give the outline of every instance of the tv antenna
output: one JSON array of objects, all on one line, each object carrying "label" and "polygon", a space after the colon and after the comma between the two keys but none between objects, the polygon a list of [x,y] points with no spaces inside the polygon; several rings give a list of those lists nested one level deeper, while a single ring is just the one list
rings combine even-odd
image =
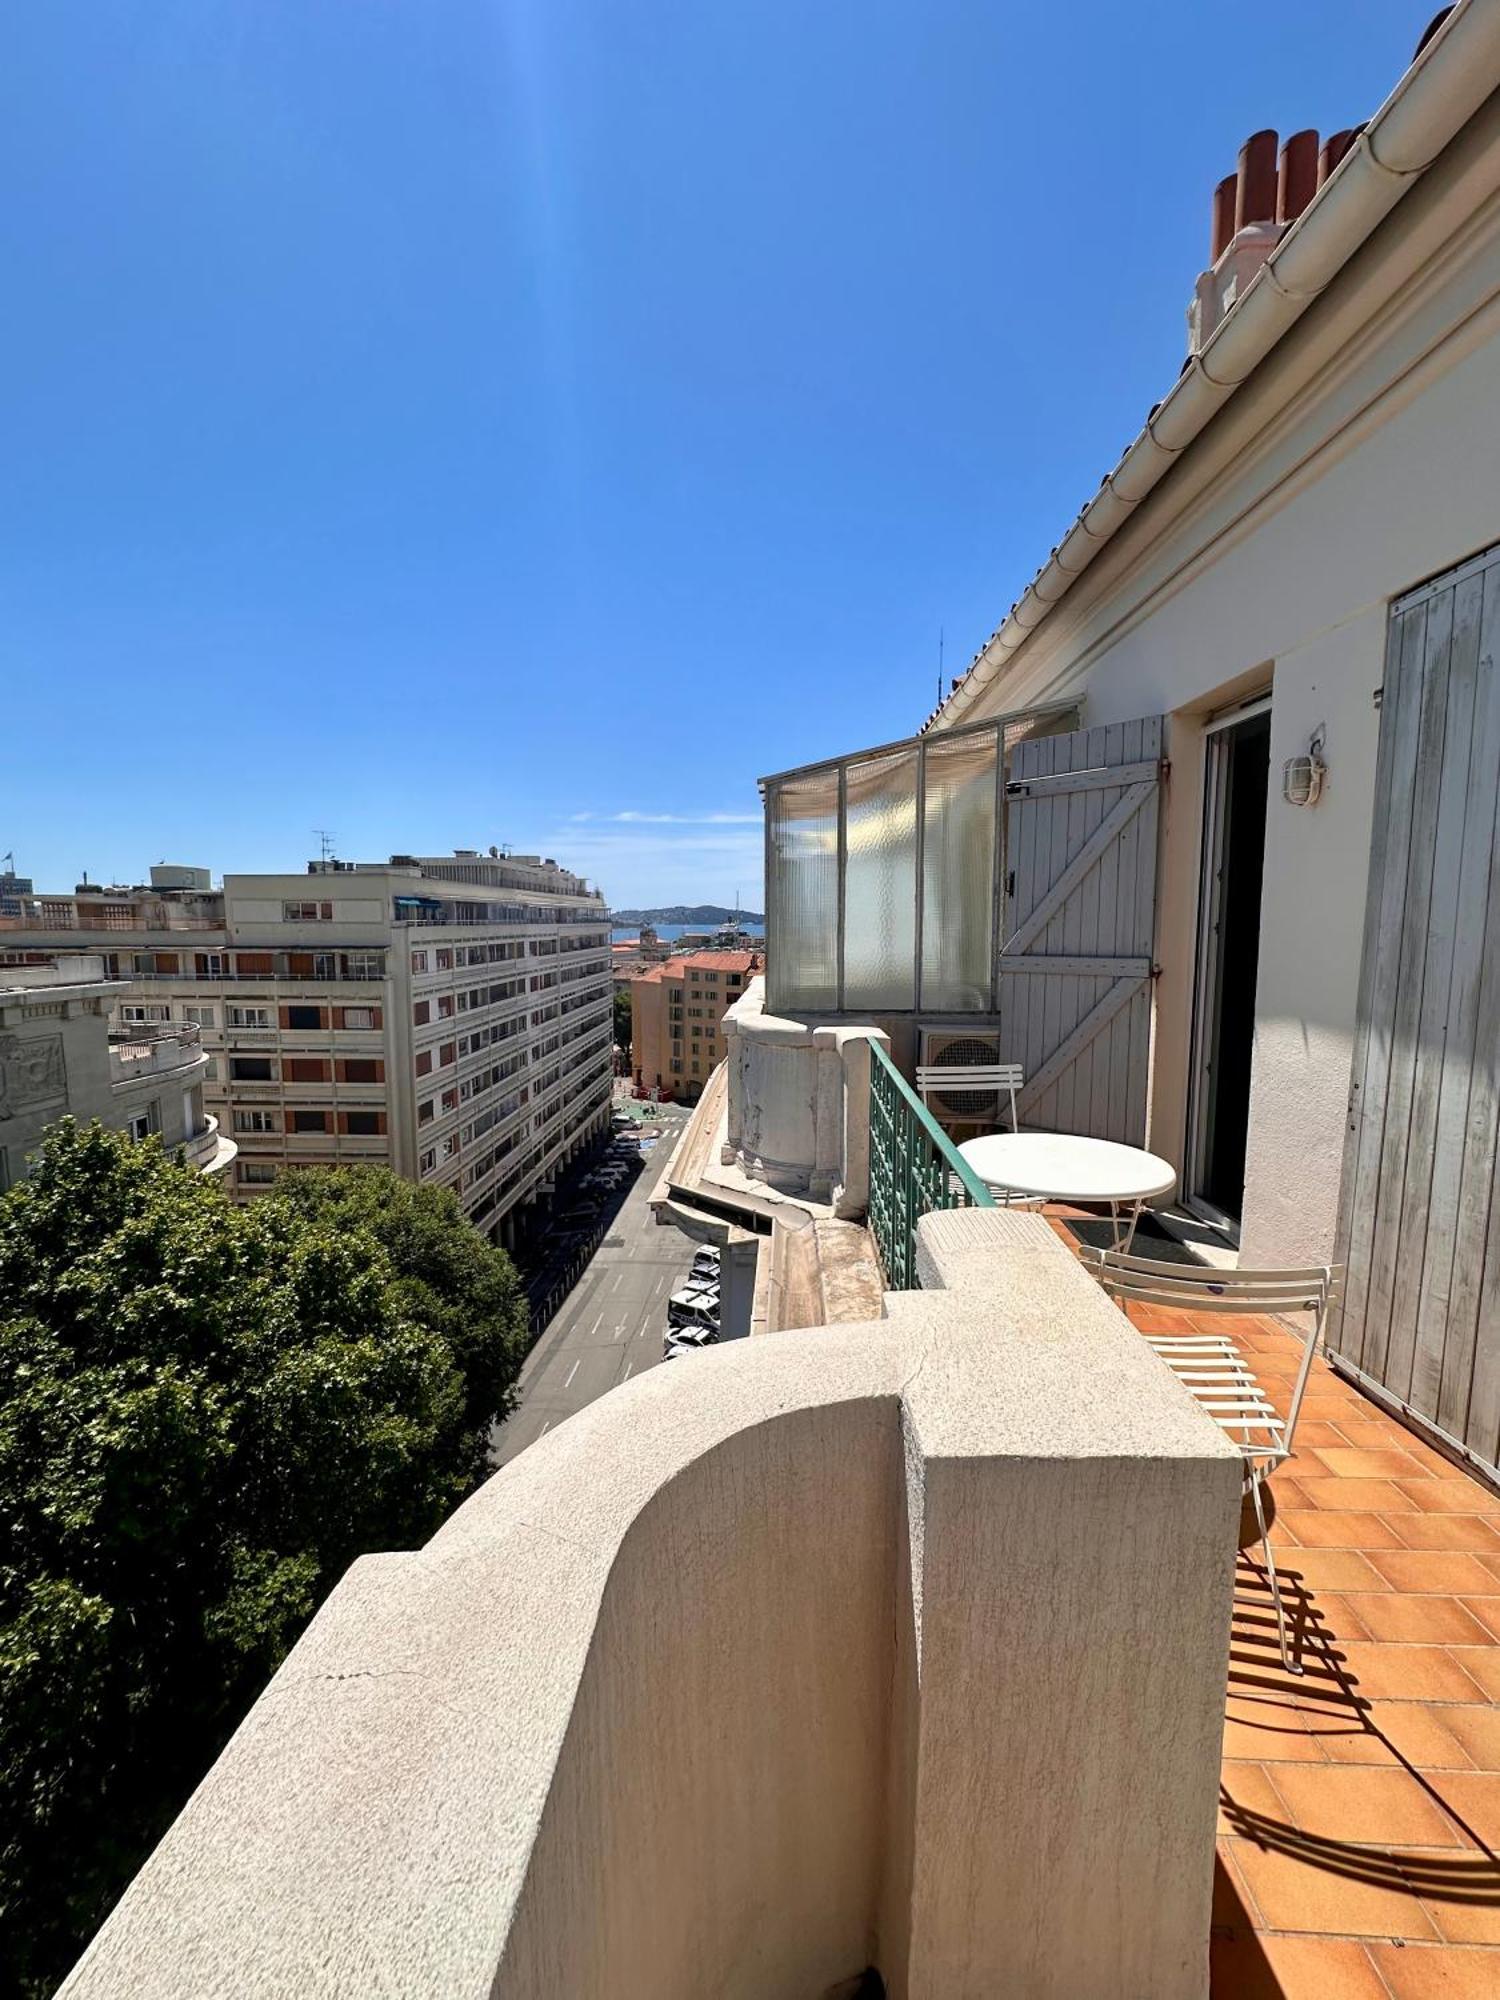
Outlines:
[{"label": "tv antenna", "polygon": [[320,845],[320,858],[325,864],[333,858],[336,838],[335,830],[323,828],[316,828],[312,830]]},{"label": "tv antenna", "polygon": [[939,657],[937,681],[937,702],[940,707],[943,700],[944,676],[944,650],[945,634],[944,629],[940,624],[939,647]]}]

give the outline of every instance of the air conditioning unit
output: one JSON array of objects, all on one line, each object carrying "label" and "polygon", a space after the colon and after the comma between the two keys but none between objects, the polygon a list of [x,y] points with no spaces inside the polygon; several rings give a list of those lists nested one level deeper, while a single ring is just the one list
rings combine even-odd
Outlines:
[{"label": "air conditioning unit", "polygon": [[[919,1066],[967,1068],[1000,1063],[999,1029],[959,1023],[923,1025],[919,1029]],[[961,1126],[972,1126],[974,1133],[994,1131],[1009,1118],[1000,1116],[1002,1106],[995,1090],[956,1089],[950,1092],[929,1089],[927,1105],[945,1129]]]}]

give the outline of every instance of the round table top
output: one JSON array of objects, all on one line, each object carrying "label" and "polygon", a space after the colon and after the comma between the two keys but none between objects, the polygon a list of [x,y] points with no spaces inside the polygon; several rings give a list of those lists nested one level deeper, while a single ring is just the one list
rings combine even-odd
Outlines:
[{"label": "round table top", "polygon": [[1065,1134],[1023,1132],[993,1134],[965,1141],[957,1151],[981,1182],[1007,1192],[1081,1203],[1143,1201],[1170,1194],[1176,1188],[1177,1174],[1168,1162],[1143,1150],[1115,1142]]}]

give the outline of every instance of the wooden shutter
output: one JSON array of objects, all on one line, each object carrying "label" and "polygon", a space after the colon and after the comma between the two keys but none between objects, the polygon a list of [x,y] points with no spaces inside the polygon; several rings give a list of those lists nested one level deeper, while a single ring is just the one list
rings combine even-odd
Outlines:
[{"label": "wooden shutter", "polygon": [[1029,740],[1016,746],[1006,791],[1008,876],[999,992],[1001,1061],[1020,1063],[1026,1080],[1017,1100],[1021,1125],[1143,1144],[1146,1126],[1162,723],[1160,716]]},{"label": "wooden shutter", "polygon": [[1345,1298],[1329,1338],[1346,1369],[1369,1381],[1492,1471],[1500,1464],[1500,920],[1500,826],[1496,826],[1500,763],[1500,552],[1497,547],[1403,599],[1392,610],[1384,679],[1364,948],[1336,1255],[1348,1265]]}]

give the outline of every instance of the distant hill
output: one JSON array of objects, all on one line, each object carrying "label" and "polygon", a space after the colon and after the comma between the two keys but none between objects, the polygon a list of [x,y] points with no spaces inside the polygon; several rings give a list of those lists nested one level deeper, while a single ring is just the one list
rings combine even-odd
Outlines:
[{"label": "distant hill", "polygon": [[676,924],[714,926],[726,925],[738,920],[746,924],[759,925],[765,921],[762,913],[707,904],[693,906],[681,905],[644,909],[625,909],[612,912],[610,920],[612,927],[619,928],[642,925]]}]

